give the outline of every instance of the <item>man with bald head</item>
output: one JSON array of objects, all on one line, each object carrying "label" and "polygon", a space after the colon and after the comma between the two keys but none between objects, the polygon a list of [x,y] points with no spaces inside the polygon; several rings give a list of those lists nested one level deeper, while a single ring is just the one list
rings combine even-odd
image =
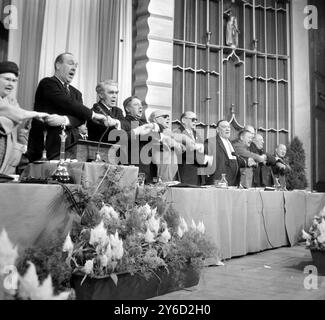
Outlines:
[{"label": "man with bald head", "polygon": [[217,136],[210,138],[205,141],[205,152],[208,154],[213,156],[213,162],[212,167],[209,167],[205,170],[208,172],[206,178],[206,184],[210,185],[214,183],[215,180],[220,180],[222,173],[226,174],[226,178],[229,186],[238,186],[240,182],[240,167],[246,167],[247,163],[242,157],[237,156],[234,150],[233,146],[229,140],[231,134],[231,130],[229,122],[225,120],[220,120],[217,124]]},{"label": "man with bald head", "polygon": [[260,134],[256,134],[253,140],[249,149],[253,153],[260,155],[260,156],[265,155],[266,157],[265,161],[262,162],[258,162],[256,166],[253,171],[253,187],[264,187],[268,186],[270,187],[274,185],[273,174],[271,168],[275,163],[275,157],[269,154],[264,152],[264,137]]},{"label": "man with bald head", "polygon": [[286,156],[287,149],[285,145],[284,144],[280,144],[276,147],[275,152],[275,163],[272,167],[273,172],[275,177],[277,177],[282,187],[285,189],[286,185],[286,175],[292,170],[289,164],[289,163],[288,159],[284,156]]},{"label": "man with bald head", "polygon": [[33,120],[28,143],[28,156],[30,161],[39,160],[42,156],[42,152],[44,148],[44,131],[47,131],[45,147],[49,159],[58,157],[60,153],[60,147],[61,143],[60,136],[64,125],[66,128],[66,148],[78,141],[79,137],[78,127],[87,121],[92,119],[96,121],[102,122],[108,125],[108,121],[106,116],[94,112],[84,105],[81,92],[71,85],[71,83],[76,73],[78,64],[73,54],[69,53],[63,53],[57,57],[54,64],[55,72],[54,77],[47,77],[41,80],[36,91],[34,110],[41,112],[46,112],[51,115],[47,120],[45,125],[37,120]]}]

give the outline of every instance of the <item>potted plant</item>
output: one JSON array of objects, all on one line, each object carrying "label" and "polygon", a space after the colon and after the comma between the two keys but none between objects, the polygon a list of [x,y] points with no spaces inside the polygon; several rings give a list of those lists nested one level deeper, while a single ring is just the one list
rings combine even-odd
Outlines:
[{"label": "potted plant", "polygon": [[309,232],[302,231],[303,237],[306,241],[306,249],[310,249],[313,261],[318,270],[318,272],[325,275],[325,206],[320,212],[319,216],[315,216],[312,225],[309,230]]}]

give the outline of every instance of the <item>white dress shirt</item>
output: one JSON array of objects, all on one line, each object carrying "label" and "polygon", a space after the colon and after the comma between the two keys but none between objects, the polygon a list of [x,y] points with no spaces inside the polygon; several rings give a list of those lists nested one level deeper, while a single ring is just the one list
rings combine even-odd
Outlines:
[{"label": "white dress shirt", "polygon": [[224,145],[227,152],[228,158],[230,159],[234,159],[234,160],[238,159],[236,157],[232,155],[232,152],[234,152],[234,149],[229,140],[224,138],[220,136],[221,139]]}]

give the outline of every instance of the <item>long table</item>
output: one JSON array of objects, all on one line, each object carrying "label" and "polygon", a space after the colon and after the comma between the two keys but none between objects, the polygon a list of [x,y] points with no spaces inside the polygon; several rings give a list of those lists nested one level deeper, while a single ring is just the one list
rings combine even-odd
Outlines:
[{"label": "long table", "polygon": [[202,220],[206,228],[206,233],[219,249],[221,256],[225,259],[250,253],[257,252],[267,249],[296,244],[301,238],[301,231],[310,227],[313,218],[325,205],[325,194],[300,191],[283,192],[275,191],[263,191],[255,189],[249,190],[227,190],[212,188],[173,188],[169,189],[167,199],[185,220],[190,224],[192,219],[197,223]]},{"label": "long table", "polygon": [[[195,188],[169,188],[167,196],[168,200],[185,220],[190,224],[192,219],[197,223],[202,220],[205,225],[207,234],[218,247],[223,258],[229,258],[276,247],[295,244],[300,238],[302,228],[308,229],[314,216],[325,206],[325,194],[300,191],[286,192],[269,192],[249,190],[231,190]],[[57,232],[67,234],[71,225],[73,216],[68,212],[69,202],[63,196],[63,189],[58,185],[10,184],[0,184],[0,230],[5,227],[8,232],[10,239],[22,249],[46,240]]]}]

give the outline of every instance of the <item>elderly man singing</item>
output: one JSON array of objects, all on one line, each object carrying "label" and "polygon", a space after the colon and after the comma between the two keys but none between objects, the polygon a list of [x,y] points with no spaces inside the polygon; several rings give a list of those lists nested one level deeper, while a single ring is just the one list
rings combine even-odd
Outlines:
[{"label": "elderly man singing", "polygon": [[32,126],[28,143],[28,157],[32,162],[41,158],[44,147],[44,139],[43,134],[46,130],[46,141],[45,145],[48,159],[58,157],[60,152],[60,134],[63,126],[66,126],[66,147],[73,145],[79,138],[79,134],[78,127],[87,121],[92,120],[105,123],[108,127],[111,118],[93,111],[84,105],[81,92],[71,85],[71,83],[76,73],[78,64],[75,57],[70,53],[62,53],[56,59],[54,65],[55,69],[55,73],[53,77],[48,77],[41,80],[38,86],[35,97],[35,110],[49,113],[51,115],[46,122],[47,126],[33,119]]}]

